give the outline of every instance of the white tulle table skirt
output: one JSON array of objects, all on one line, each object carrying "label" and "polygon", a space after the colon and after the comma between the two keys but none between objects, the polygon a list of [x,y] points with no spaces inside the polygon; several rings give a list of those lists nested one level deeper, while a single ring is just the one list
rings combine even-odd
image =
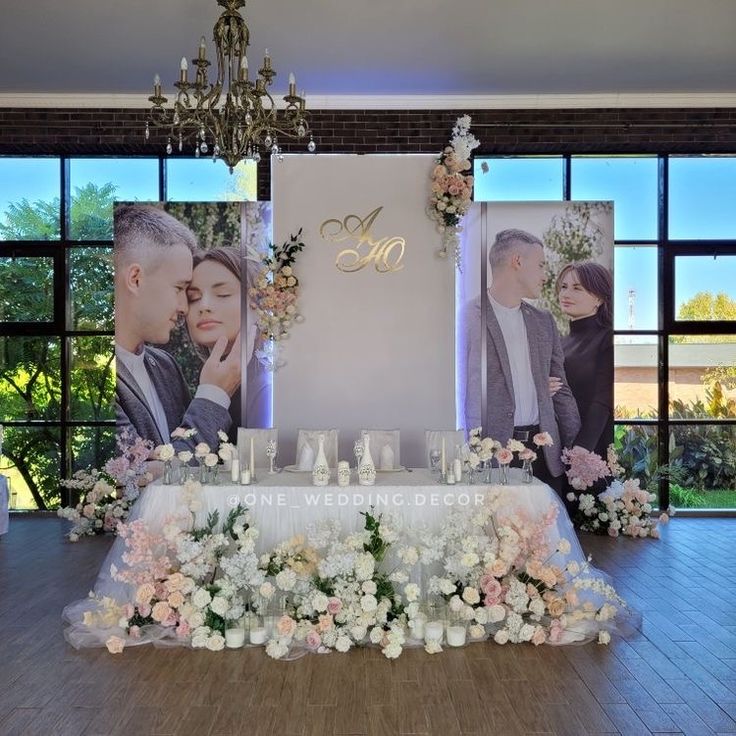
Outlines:
[{"label": "white tulle table skirt", "polygon": [[[521,484],[521,471],[511,467],[508,486],[473,484],[442,485],[425,469],[378,474],[375,487],[353,485],[343,488],[333,485],[320,488],[311,486],[311,473],[268,473],[266,469],[258,471],[258,484],[247,486],[231,484],[230,479],[221,477],[221,484],[203,486],[200,497],[201,507],[196,514],[196,526],[203,526],[209,513],[217,509],[221,520],[239,503],[248,508],[259,531],[257,550],[262,554],[295,535],[305,533],[310,524],[327,519],[339,520],[344,535],[362,529],[364,520],[360,513],[374,507],[374,513],[392,514],[402,520],[404,526],[431,532],[439,529],[444,519],[455,509],[481,508],[491,495],[504,494],[498,514],[520,512],[533,521],[541,520],[554,506],[557,510],[556,522],[548,528],[546,541],[549,549],[554,550],[562,538],[569,541],[571,549],[564,559],[585,564],[586,558],[564,505],[554,491],[536,479],[530,484]],[[131,510],[128,522],[143,518],[151,531],[159,531],[171,517],[189,513],[181,486],[154,483],[144,490]],[[93,591],[96,597],[109,597],[122,604],[133,600],[133,589],[112,579],[111,570],[123,568],[124,541],[117,537],[100,570]],[[65,632],[66,639],[75,647],[103,645],[108,632],[94,632],[83,624],[84,612],[94,605],[92,598],[70,604],[64,611],[64,618],[69,625]],[[425,581],[441,569],[425,568],[420,572]],[[591,568],[590,572],[608,582],[607,576]]]}]

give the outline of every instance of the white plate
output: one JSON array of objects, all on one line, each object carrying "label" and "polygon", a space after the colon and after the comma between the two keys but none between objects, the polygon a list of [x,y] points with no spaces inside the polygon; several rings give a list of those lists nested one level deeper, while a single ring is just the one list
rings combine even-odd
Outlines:
[{"label": "white plate", "polygon": [[399,466],[399,467],[387,470],[378,468],[376,468],[376,472],[381,473],[386,473],[401,472],[406,470],[407,469],[403,466]]}]

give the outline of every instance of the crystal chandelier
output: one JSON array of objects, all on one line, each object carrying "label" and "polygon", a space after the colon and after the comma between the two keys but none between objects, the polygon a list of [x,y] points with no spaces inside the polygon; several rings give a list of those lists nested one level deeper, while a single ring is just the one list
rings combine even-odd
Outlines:
[{"label": "crystal chandelier", "polygon": [[285,107],[279,111],[269,89],[277,73],[272,69],[270,56],[266,50],[262,68],[258,71],[255,80],[251,81],[247,54],[250,32],[239,9],[244,7],[246,0],[216,0],[224,10],[212,30],[216,56],[217,76],[212,82],[208,78],[208,68],[212,64],[206,57],[206,37],[201,38],[197,58],[192,60],[195,70],[193,82],[189,77],[189,64],[184,56],[181,61],[179,79],[174,85],[177,89],[172,107],[165,107],[169,100],[163,96],[159,74],[154,77],[154,94],[147,99],[153,104],[145,128],[145,139],[149,139],[150,127],[169,129],[166,153],[172,155],[175,145],[180,153],[193,143],[194,156],[211,155],[213,159],[222,159],[232,171],[241,160],[260,161],[262,151],[280,156],[279,138],[303,139],[309,136],[307,150],[314,153],[316,145],[309,130],[304,94],[297,95],[295,76],[290,73],[288,91],[284,97]]}]

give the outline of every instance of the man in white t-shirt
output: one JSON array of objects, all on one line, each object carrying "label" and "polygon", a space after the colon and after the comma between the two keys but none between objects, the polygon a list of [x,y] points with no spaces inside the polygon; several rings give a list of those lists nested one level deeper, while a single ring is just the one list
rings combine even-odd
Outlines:
[{"label": "man in white t-shirt", "polygon": [[[543,244],[538,238],[522,230],[511,229],[499,232],[489,250],[488,259],[493,279],[485,300],[486,318],[487,413],[485,419],[481,415],[481,300],[477,299],[469,305],[465,317],[467,356],[467,375],[465,409],[466,427],[483,426],[484,433],[504,444],[512,437],[530,445],[533,434],[546,431],[553,437],[554,446],[544,448],[534,466],[534,474],[560,491],[564,468],[560,456],[563,447],[571,446],[580,428],[579,411],[566,380],[560,336],[552,316],[548,311],[536,308],[524,300],[539,298],[545,280]],[[563,385],[552,398],[549,391],[550,376],[560,377]]]},{"label": "man in white t-shirt", "polygon": [[175,449],[190,449],[198,442],[205,442],[215,449],[219,445],[218,430],[228,431],[231,423],[229,410],[230,398],[241,383],[239,337],[227,358],[221,359],[228,342],[225,336],[219,339],[201,370],[198,389],[192,399],[178,364],[170,354],[149,344],[166,344],[178,321],[188,310],[186,291],[192,277],[192,253],[198,243],[190,229],[156,206],[132,204],[117,206],[114,215],[115,306],[115,332],[117,367],[116,398],[116,415],[118,432],[127,430],[157,445],[171,441],[171,432],[179,426],[197,429],[197,434],[189,440],[174,440]]}]

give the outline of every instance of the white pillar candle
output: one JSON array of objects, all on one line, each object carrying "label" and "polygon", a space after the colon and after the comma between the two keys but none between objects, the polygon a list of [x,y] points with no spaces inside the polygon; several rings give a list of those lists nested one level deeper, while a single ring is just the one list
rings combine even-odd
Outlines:
[{"label": "white pillar candle", "polygon": [[424,634],[425,642],[433,641],[438,642],[442,641],[444,630],[444,626],[442,621],[436,620],[427,623],[424,628]]},{"label": "white pillar candle", "polygon": [[262,645],[266,643],[267,637],[267,633],[265,627],[258,627],[250,630],[250,643],[253,645]]},{"label": "white pillar candle", "polygon": [[240,471],[239,460],[233,457],[231,467],[231,479],[233,483],[237,483],[240,479]]},{"label": "white pillar candle", "polygon": [[465,645],[466,641],[466,626],[450,625],[447,630],[447,644],[454,647],[460,647]]},{"label": "white pillar candle", "polygon": [[451,469],[449,472],[448,470],[446,477],[446,481],[448,485],[454,485],[456,481],[454,473]]},{"label": "white pillar candle", "polygon": [[241,472],[240,480],[242,485],[249,485],[251,481],[251,475],[249,470],[247,469],[246,469]]},{"label": "white pillar candle", "polygon": [[250,439],[250,448],[249,467],[250,473],[252,477],[255,473],[254,447],[254,439],[252,436]]},{"label": "white pillar candle", "polygon": [[235,649],[243,646],[245,642],[245,633],[244,629],[239,628],[225,629],[225,643],[227,648]]},{"label": "white pillar candle", "polygon": [[412,637],[416,639],[420,640],[425,638],[425,621],[424,616],[420,615],[415,618],[411,620],[409,624],[410,626]]},{"label": "white pillar candle", "polygon": [[453,462],[453,471],[455,478],[456,482],[460,482],[462,477],[462,462],[459,458],[455,458]]}]

